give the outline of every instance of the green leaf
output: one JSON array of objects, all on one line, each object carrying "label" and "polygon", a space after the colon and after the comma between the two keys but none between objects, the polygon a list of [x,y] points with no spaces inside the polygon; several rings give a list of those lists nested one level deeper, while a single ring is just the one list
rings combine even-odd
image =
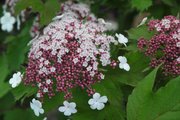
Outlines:
[{"label": "green leaf", "polygon": [[0,104],[1,102],[0,107],[0,114],[4,113],[5,112],[9,109],[11,109],[15,102],[13,95],[12,96],[11,92],[8,92],[8,94],[6,94],[1,98],[0,99]]},{"label": "green leaf", "polygon": [[163,0],[161,1],[170,6],[174,6],[172,5],[177,4],[176,1],[176,0]]},{"label": "green leaf", "polygon": [[[7,76],[9,72],[8,67],[7,59],[6,55],[2,55],[1,57],[0,55],[0,70],[1,68],[0,73],[0,84],[4,81]],[[1,95],[1,90],[0,93]]]},{"label": "green leaf", "polygon": [[37,91],[38,90],[34,87],[30,86],[26,86],[22,84],[19,85],[19,86],[13,89],[11,90],[13,91],[11,91],[16,101],[20,99],[22,99],[23,101],[23,99],[32,95],[36,93]]},{"label": "green leaf", "polygon": [[44,10],[42,11],[38,11],[40,14],[40,24],[42,25],[46,25],[53,20],[51,19],[54,18],[58,11],[59,13],[60,10],[60,5],[58,1],[59,0],[47,0],[47,1],[44,6]]},{"label": "green leaf", "polygon": [[15,8],[16,14],[18,14],[23,10],[27,8],[31,7],[33,13],[34,12],[38,12],[40,15],[40,23],[43,27],[43,25],[47,25],[52,19],[56,14],[56,13],[60,11],[60,5],[58,1],[59,0],[46,0],[46,2],[44,3],[40,0],[19,0],[17,3]]},{"label": "green leaf", "polygon": [[144,68],[145,70],[149,65],[148,66],[149,62],[149,59],[139,52],[137,51],[134,51],[130,52],[126,54],[125,55],[128,61],[127,61],[130,66],[130,71],[126,71],[121,69],[118,67],[115,69],[109,69],[108,72],[107,72],[105,77],[110,80],[116,81],[122,83],[132,86],[136,86],[138,82],[142,80],[147,74],[147,72],[144,72]]},{"label": "green leaf", "polygon": [[128,120],[179,120],[180,118],[180,96],[178,95],[180,90],[180,77],[178,77],[170,81],[166,86],[159,89],[158,91],[154,92],[153,91],[153,84],[154,84],[157,71],[157,68],[153,71],[140,83],[138,85],[133,91],[133,92],[129,97],[127,107],[127,116]]},{"label": "green leaf", "polygon": [[44,118],[40,117],[36,117],[33,113],[32,110],[28,109],[22,110],[24,109],[16,109],[9,111],[5,113],[5,115],[4,120],[41,120]]},{"label": "green leaf", "polygon": [[150,39],[154,34],[154,33],[155,32],[151,31],[152,32],[148,31],[148,27],[144,25],[142,25],[142,26],[134,28],[132,28],[129,30],[128,31],[128,35],[129,39],[136,40],[136,41],[140,38],[142,37],[146,39]]},{"label": "green leaf", "polygon": [[152,0],[131,0],[132,7],[135,7],[137,10],[142,11],[146,10],[148,8],[152,5]]},{"label": "green leaf", "polygon": [[54,97],[50,98],[47,96],[46,97],[44,100],[43,104],[43,108],[44,108],[46,112],[50,111],[54,109],[58,109],[58,108],[62,103],[63,105],[64,98],[62,93],[57,93]]},{"label": "green leaf", "polygon": [[19,69],[21,64],[24,63],[25,57],[28,50],[28,48],[27,44],[31,39],[29,34],[30,24],[28,26],[28,23],[27,23],[23,30],[22,30],[18,36],[14,37],[14,39],[12,39],[10,43],[8,43],[7,53],[7,57],[8,61],[9,69],[12,71]]},{"label": "green leaf", "polygon": [[11,88],[10,87],[9,83],[1,83],[0,86],[0,99],[2,97],[7,93],[8,93]]},{"label": "green leaf", "polygon": [[73,120],[84,120],[85,117],[86,119],[87,120],[91,120],[95,119],[100,120],[105,120],[105,119],[109,120],[113,119],[114,120],[124,120],[124,113],[122,109],[123,109],[122,102],[122,94],[121,89],[120,89],[116,86],[115,85],[110,79],[106,79],[104,80],[103,80],[99,83],[95,84],[93,87],[96,91],[97,92],[104,96],[104,95],[108,97],[108,103],[106,104],[104,109],[100,111],[96,110],[92,110],[88,104],[88,100],[90,99],[85,92],[81,92],[82,90],[78,92],[76,91],[75,93],[77,94],[72,94],[75,96],[74,100],[77,104],[78,108],[78,113],[73,115]]}]

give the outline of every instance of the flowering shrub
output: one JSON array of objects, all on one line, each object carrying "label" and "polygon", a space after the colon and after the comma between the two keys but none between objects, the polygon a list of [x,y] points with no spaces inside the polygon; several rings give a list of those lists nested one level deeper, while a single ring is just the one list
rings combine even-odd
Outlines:
[{"label": "flowering shrub", "polygon": [[156,32],[154,36],[149,40],[143,39],[145,38],[140,38],[138,42],[138,48],[146,53],[145,54],[145,55],[150,57],[151,61],[150,65],[152,66],[150,67],[156,67],[161,64],[163,64],[163,67],[162,67],[164,75],[180,75],[180,60],[179,62],[180,56],[180,46],[179,48],[180,40],[180,20],[173,16],[166,16],[161,20],[150,20],[148,24],[149,30],[151,31],[155,30]]},{"label": "flowering shrub", "polygon": [[56,119],[67,120],[180,120],[180,108],[179,104],[180,98],[179,94],[180,88],[179,66],[180,44],[180,20],[178,15],[179,7],[179,2],[176,0],[164,0],[160,1],[144,0],[119,1],[111,0],[72,0],[68,1],[54,0],[1,0],[0,5],[3,7],[0,10],[0,22],[1,26],[0,35],[1,36],[0,45],[0,120],[52,120]]}]

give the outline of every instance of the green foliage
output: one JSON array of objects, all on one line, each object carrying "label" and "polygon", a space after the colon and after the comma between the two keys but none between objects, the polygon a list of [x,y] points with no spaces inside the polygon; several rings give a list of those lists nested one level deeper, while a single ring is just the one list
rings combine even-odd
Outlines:
[{"label": "green foliage", "polygon": [[[106,75],[104,80],[92,86],[99,93],[108,97],[108,102],[103,110],[99,111],[90,109],[88,101],[91,97],[87,95],[86,91],[78,88],[72,90],[73,96],[74,97],[71,101],[76,102],[78,112],[70,117],[66,117],[58,111],[58,107],[62,105],[64,100],[64,93],[58,93],[51,99],[46,96],[42,103],[46,114],[36,117],[31,109],[29,109],[29,104],[32,99],[36,95],[37,91],[36,87],[26,86],[22,83],[16,88],[12,88],[9,84],[9,80],[14,72],[19,71],[24,72],[25,66],[26,66],[27,54],[29,48],[27,44],[31,39],[29,32],[32,25],[32,19],[37,12],[40,16],[40,20],[41,28],[49,24],[54,16],[60,11],[60,3],[65,0],[18,0],[18,1],[15,7],[15,14],[18,15],[23,10],[27,8],[31,8],[31,13],[26,22],[21,24],[22,30],[9,33],[7,33],[0,31],[0,69],[1,67],[0,76],[0,119],[5,120],[41,120],[46,116],[51,116],[63,120],[71,119],[74,120],[180,120],[180,96],[178,95],[180,90],[180,77],[171,80],[163,87],[159,88],[159,90],[155,91],[156,85],[155,83],[158,82],[158,85],[163,86],[165,82],[161,82],[168,78],[157,73],[158,68],[154,70],[149,74],[148,74],[151,69],[148,67],[149,59],[139,52],[137,48],[137,40],[142,37],[149,39],[154,35],[154,32],[149,32],[146,24],[139,27],[130,28],[140,22],[140,20],[136,23],[134,22],[137,15],[143,17],[148,15],[148,18],[161,18],[165,15],[171,14],[176,16],[180,10],[178,0],[162,0],[158,1],[148,0],[102,0],[77,0],[79,1],[91,4],[92,11],[100,18],[105,18],[105,20],[113,20],[118,22],[120,28],[115,32],[126,34],[126,29],[127,31],[129,41],[127,47],[117,46],[116,47],[112,46],[112,58],[117,60],[117,57],[121,55],[126,56],[129,64],[131,68],[129,72],[119,69],[118,67],[114,69],[102,68]],[[0,9],[0,15],[2,15],[2,9]],[[158,75],[158,79],[154,78]]]},{"label": "green foliage", "polygon": [[23,62],[24,64],[25,56],[26,54],[29,49],[27,45],[28,43],[31,39],[29,33],[30,25],[32,24],[27,23],[25,27],[16,37],[14,36],[10,36],[7,38],[6,39],[8,43],[7,52],[7,56],[9,68],[11,71],[18,70],[20,67]]},{"label": "green foliage", "polygon": [[37,89],[34,89],[36,88],[30,86],[26,86],[22,84],[19,85],[19,86],[13,89],[11,90],[13,91],[11,91],[16,101],[21,99],[22,100],[23,100],[27,97],[34,95],[37,91]]},{"label": "green foliage", "polygon": [[0,92],[1,90],[0,94],[0,98],[4,96],[10,89],[9,83],[1,83]]},{"label": "green foliage", "polygon": [[34,116],[34,115],[30,109],[24,109],[26,110],[20,109],[16,109],[14,110],[13,110],[6,112],[4,119],[5,120],[41,120],[44,118]]},{"label": "green foliage", "polygon": [[1,76],[0,79],[0,84],[4,81],[7,76],[9,71],[8,70],[7,57],[5,54],[3,55],[1,55],[0,58],[0,69],[1,67],[0,76]]},{"label": "green foliage", "polygon": [[77,103],[78,107],[78,113],[73,116],[73,120],[84,120],[82,119],[86,118],[86,120],[94,120],[92,119],[102,120],[106,119],[109,120],[113,119],[114,120],[124,120],[125,118],[125,116],[123,110],[123,96],[120,88],[117,86],[112,82],[114,80],[110,79],[107,78],[103,80],[99,83],[93,86],[94,89],[103,96],[104,95],[108,96],[108,102],[103,110],[99,111],[97,110],[93,110],[88,107],[88,100],[90,99],[87,95],[87,93],[82,94],[82,91],[76,91],[76,94],[72,94],[74,95],[74,101]]},{"label": "green foliage", "polygon": [[146,39],[150,39],[154,34],[153,30],[152,32],[150,32],[148,31],[148,27],[144,25],[139,27],[133,28],[132,27],[129,31],[128,29],[128,35],[129,39],[136,40],[136,41],[140,38],[142,37]]},{"label": "green foliage", "polygon": [[152,5],[152,0],[131,0],[132,7],[135,7],[137,10],[142,11],[146,10],[148,8]]},{"label": "green foliage", "polygon": [[60,5],[58,1],[59,0],[48,0],[44,3],[40,0],[19,0],[17,3],[15,10],[16,8],[16,14],[18,14],[23,10],[27,8],[31,8],[32,10],[32,12],[38,12],[40,15],[40,23],[43,27],[43,25],[47,25],[52,19],[60,9]]},{"label": "green foliage", "polygon": [[133,91],[132,95],[129,96],[127,107],[127,116],[128,120],[176,120],[180,119],[180,106],[179,102],[180,100],[180,96],[176,95],[179,94],[176,92],[180,91],[180,77],[178,77],[170,81],[166,86],[159,89],[158,91],[154,92],[153,89],[153,84],[154,84],[157,72],[158,69],[156,68],[155,70],[150,73],[147,77],[145,77],[143,81],[138,84],[138,85]]},{"label": "green foliage", "polygon": [[111,69],[107,72],[106,77],[110,80],[118,81],[118,82],[126,84],[132,86],[136,86],[138,82],[142,80],[147,73],[144,70],[148,68],[148,65],[149,61],[144,55],[137,51],[132,51],[128,53],[125,56],[127,57],[128,63],[129,64],[131,68],[130,71],[126,72],[128,71],[123,70],[118,67],[115,69]]}]

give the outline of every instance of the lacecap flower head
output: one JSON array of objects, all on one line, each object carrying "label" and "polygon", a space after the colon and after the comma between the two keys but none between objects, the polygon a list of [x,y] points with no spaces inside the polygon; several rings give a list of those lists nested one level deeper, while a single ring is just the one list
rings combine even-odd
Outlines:
[{"label": "lacecap flower head", "polygon": [[105,34],[108,29],[104,23],[98,21],[98,20],[94,15],[90,13],[88,6],[83,4],[73,4],[70,2],[66,2],[62,7],[62,13],[55,17],[51,23],[45,28],[41,34],[30,42],[31,48],[29,54],[29,61],[24,82],[27,85],[31,85],[35,86],[39,88],[38,93],[38,97],[42,98],[46,93],[50,97],[54,96],[56,92],[61,92],[65,93],[65,99],[72,98],[71,92],[72,88],[79,87],[86,90],[89,96],[95,93],[91,86],[95,83],[100,81],[104,78],[104,74],[100,71],[99,72],[98,66],[117,65],[111,63],[115,62],[110,58],[110,44],[118,43],[113,36]]},{"label": "lacecap flower head", "polygon": [[177,18],[173,16],[166,16],[161,20],[150,20],[148,24],[149,30],[150,31],[155,31],[155,33],[150,40],[146,40],[145,38],[140,38],[138,42],[138,48],[146,53],[145,54],[145,55],[150,57],[151,61],[150,65],[151,67],[155,67],[161,64],[162,64],[163,73],[166,75],[171,75],[175,76],[180,75],[180,60],[179,62],[180,56],[180,44],[179,46],[180,40],[180,19]]}]

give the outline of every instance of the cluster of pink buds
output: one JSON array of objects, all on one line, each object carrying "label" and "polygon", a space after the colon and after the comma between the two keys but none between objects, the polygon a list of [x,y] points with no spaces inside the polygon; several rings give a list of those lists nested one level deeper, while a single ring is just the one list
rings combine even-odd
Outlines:
[{"label": "cluster of pink buds", "polygon": [[155,31],[155,35],[149,40],[143,39],[145,38],[140,38],[138,42],[138,48],[146,53],[144,54],[148,56],[151,58],[151,64],[150,62],[151,67],[155,67],[161,64],[164,64],[162,65],[163,73],[166,75],[174,75],[172,76],[180,75],[180,20],[173,16],[166,16],[161,20],[150,20],[148,24],[148,25],[150,31]]},{"label": "cluster of pink buds", "polygon": [[30,42],[31,48],[29,54],[29,61],[24,80],[25,85],[31,85],[39,88],[38,92],[37,97],[42,98],[47,94],[50,98],[55,95],[56,92],[63,92],[65,95],[65,99],[73,98],[71,92],[73,88],[79,87],[86,90],[89,96],[95,93],[95,90],[91,88],[94,83],[99,82],[104,78],[104,74],[97,68],[100,66],[106,66],[108,65],[113,66],[117,65],[115,61],[111,60],[110,49],[110,44],[117,44],[117,42],[113,36],[105,34],[107,30],[105,23],[100,21],[92,14],[91,14],[88,6],[83,4],[75,4],[71,2],[67,2],[62,5],[62,13],[55,17],[51,23],[45,28],[41,34]]}]

